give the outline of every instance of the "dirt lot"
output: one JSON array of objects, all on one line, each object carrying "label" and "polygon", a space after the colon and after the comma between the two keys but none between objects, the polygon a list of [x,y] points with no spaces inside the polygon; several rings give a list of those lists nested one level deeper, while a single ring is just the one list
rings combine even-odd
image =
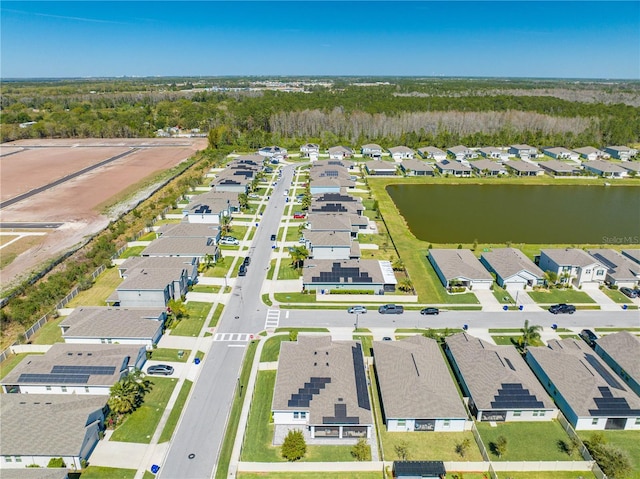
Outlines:
[{"label": "dirt lot", "polygon": [[[42,243],[20,254],[2,270],[0,279],[3,287],[32,270],[39,264],[80,242],[84,237],[102,229],[109,223],[109,218],[96,209],[129,187],[178,164],[206,146],[206,138],[180,138],[176,139],[94,140],[24,140],[2,145],[0,156],[2,201],[21,194],[129,150],[135,149],[128,155],[12,205],[1,209],[0,222],[64,222],[62,226],[50,232]],[[21,148],[19,152],[8,155],[9,151],[16,151]]]}]

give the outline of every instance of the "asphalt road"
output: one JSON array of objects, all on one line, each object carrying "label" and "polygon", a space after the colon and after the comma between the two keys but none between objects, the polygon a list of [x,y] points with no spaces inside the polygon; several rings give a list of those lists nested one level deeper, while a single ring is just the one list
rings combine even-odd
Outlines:
[{"label": "asphalt road", "polygon": [[[159,479],[206,479],[214,476],[226,426],[246,347],[246,342],[215,342],[201,365],[202,369],[158,475]],[[238,277],[230,299],[219,322],[217,333],[256,333],[264,329],[267,307],[261,302],[260,291],[269,266],[272,243],[270,239],[271,234],[277,234],[279,225],[285,206],[284,190],[290,187],[295,165],[284,167],[283,177],[278,182],[256,231],[249,254],[251,261],[246,277]]]},{"label": "asphalt road", "polygon": [[0,222],[0,229],[54,229],[58,228],[65,223],[59,222]]}]

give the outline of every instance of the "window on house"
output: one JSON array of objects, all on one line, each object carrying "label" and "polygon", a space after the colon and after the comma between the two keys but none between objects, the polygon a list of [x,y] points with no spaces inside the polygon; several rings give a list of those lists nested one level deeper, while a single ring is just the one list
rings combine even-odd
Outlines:
[{"label": "window on house", "polygon": [[4,456],[4,458],[5,462],[9,463],[13,462],[13,461],[12,457],[8,456]]},{"label": "window on house", "polygon": [[66,386],[62,386],[61,388],[61,392],[67,392],[67,388]]},{"label": "window on house", "polygon": [[397,420],[397,425],[400,427],[405,427],[406,425],[406,420],[402,419],[398,419],[400,420]]},{"label": "window on house", "polygon": [[22,462],[22,458],[20,456],[16,456],[15,458],[15,462],[17,463],[21,463]]},{"label": "window on house", "polygon": [[596,272],[596,276],[603,276],[604,274],[604,270],[597,270]]},{"label": "window on house", "polygon": [[47,391],[51,391],[52,389],[52,387],[51,386],[47,386],[45,387]]},{"label": "window on house", "polygon": [[521,411],[515,410],[517,411],[513,411],[513,416],[516,417],[520,417],[522,412],[523,411]]},{"label": "window on house", "polygon": [[590,269],[586,269],[585,272],[585,274],[590,274],[591,272],[591,270]]},{"label": "window on house", "polygon": [[444,420],[443,425],[443,427],[449,427],[450,425],[450,420]]},{"label": "window on house", "polygon": [[296,410],[293,414],[294,419],[299,419],[300,417],[300,413],[297,411]]},{"label": "window on house", "polygon": [[90,388],[88,386],[84,386],[86,387],[84,388],[86,393],[89,393],[90,392]]},{"label": "window on house", "polygon": [[640,425],[640,418],[636,418],[635,421],[635,425]]},{"label": "window on house", "polygon": [[306,419],[306,412],[302,411],[304,412],[300,412],[300,418],[302,419]]},{"label": "window on house", "polygon": [[594,418],[593,420],[592,418],[592,425],[596,425],[598,424],[599,420],[598,418]]}]

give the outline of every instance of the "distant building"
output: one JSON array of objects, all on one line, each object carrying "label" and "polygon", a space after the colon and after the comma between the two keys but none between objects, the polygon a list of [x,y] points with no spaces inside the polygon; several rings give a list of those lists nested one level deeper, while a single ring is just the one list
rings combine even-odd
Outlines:
[{"label": "distant building", "polygon": [[380,159],[382,155],[382,146],[375,144],[364,144],[361,149],[361,154],[365,157],[369,157],[373,159]]},{"label": "distant building", "polygon": [[563,147],[552,147],[543,149],[543,153],[552,158],[559,160],[566,159],[576,161],[578,160],[580,155],[576,152]]},{"label": "distant building", "polygon": [[612,156],[613,158],[625,161],[628,161],[638,153],[638,150],[625,146],[609,146],[604,148],[604,152]]},{"label": "distant building", "polygon": [[523,160],[535,159],[539,153],[537,148],[524,144],[518,144],[514,145],[511,145],[508,151],[510,155],[514,155]]},{"label": "distant building", "polygon": [[418,152],[424,159],[428,159],[440,162],[447,158],[447,154],[442,150],[438,148],[430,146],[426,147],[420,148],[419,147]]},{"label": "distant building", "polygon": [[430,249],[428,253],[428,258],[444,287],[447,288],[459,286],[474,289],[489,290],[493,284],[493,278],[481,263],[469,249]]},{"label": "distant building", "polygon": [[387,149],[394,161],[399,162],[405,160],[409,160],[414,158],[415,154],[414,150],[405,146],[398,146]]}]

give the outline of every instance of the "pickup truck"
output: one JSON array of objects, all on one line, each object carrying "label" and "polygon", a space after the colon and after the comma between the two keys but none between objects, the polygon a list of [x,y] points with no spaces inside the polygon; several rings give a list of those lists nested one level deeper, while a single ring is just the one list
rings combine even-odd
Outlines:
[{"label": "pickup truck", "polygon": [[404,310],[403,305],[387,304],[379,307],[378,310],[380,314],[402,314]]}]

